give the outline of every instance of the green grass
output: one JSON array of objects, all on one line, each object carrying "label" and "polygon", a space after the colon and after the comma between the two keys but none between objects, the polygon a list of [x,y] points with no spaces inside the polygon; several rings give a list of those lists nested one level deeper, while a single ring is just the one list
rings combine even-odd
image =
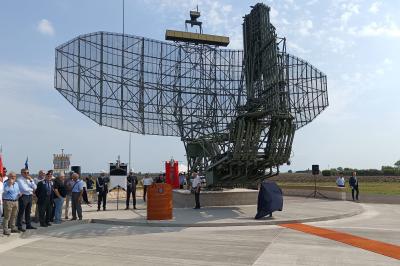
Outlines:
[{"label": "green grass", "polygon": [[[400,195],[400,182],[367,182],[363,183],[359,183],[359,189],[360,193],[384,195]],[[282,184],[283,185],[314,185],[314,183],[312,182],[282,182],[277,181],[278,185]],[[317,186],[335,186],[335,183],[331,182],[317,182]],[[351,189],[347,183],[346,184],[346,191],[351,192]]]}]

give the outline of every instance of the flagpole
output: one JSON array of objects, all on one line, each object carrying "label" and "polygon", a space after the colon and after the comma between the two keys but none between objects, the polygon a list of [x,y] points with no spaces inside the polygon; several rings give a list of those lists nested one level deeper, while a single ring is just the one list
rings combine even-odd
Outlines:
[{"label": "flagpole", "polygon": [[131,141],[132,143],[131,136],[133,134],[129,133],[129,161],[128,165],[129,163],[129,168],[128,170],[129,172],[132,167],[131,162]]},{"label": "flagpole", "polygon": [[[125,0],[123,0],[122,3],[122,28],[123,40],[122,47],[124,47],[125,31]],[[131,131],[129,134],[129,152],[128,173],[132,167],[131,158],[131,141],[132,143],[131,136]],[[122,69],[124,66],[125,65],[122,65]],[[123,89],[123,88],[124,87],[120,88]]]},{"label": "flagpole", "polygon": [[0,175],[1,173],[0,181],[2,181],[4,177],[3,167],[4,167],[3,163],[2,152],[2,143],[0,146]]}]

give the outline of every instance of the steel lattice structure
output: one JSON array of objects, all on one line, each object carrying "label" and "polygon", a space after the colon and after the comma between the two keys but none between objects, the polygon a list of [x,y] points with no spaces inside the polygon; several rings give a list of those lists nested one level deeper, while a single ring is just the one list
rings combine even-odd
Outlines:
[{"label": "steel lattice structure", "polygon": [[285,39],[277,37],[274,26],[269,22],[269,7],[258,3],[245,18],[243,26],[244,40],[244,50],[222,49],[213,45],[184,42],[165,42],[123,34],[99,32],[82,35],[56,48],[55,87],[75,108],[99,124],[134,133],[180,137],[184,144],[187,154],[189,169],[199,168],[205,172],[211,184],[245,183],[270,176],[273,169],[289,161],[295,131],[310,122],[328,106],[326,75],[304,60],[286,53]]}]

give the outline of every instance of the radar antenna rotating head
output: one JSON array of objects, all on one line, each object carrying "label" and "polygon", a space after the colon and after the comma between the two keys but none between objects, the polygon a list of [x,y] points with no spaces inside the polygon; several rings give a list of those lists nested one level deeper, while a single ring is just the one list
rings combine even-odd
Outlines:
[{"label": "radar antenna rotating head", "polygon": [[202,22],[197,20],[201,15],[199,10],[198,12],[198,7],[197,5],[196,10],[191,10],[190,13],[190,20],[185,20],[185,27],[187,32],[187,25],[189,24],[192,26],[190,27],[197,26],[198,26],[201,34],[202,32]]}]

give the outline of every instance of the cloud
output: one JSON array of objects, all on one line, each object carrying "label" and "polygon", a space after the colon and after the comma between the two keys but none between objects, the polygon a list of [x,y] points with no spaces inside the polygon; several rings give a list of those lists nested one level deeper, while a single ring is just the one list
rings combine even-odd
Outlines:
[{"label": "cloud", "polygon": [[33,67],[21,65],[8,65],[0,64],[0,90],[11,92],[23,91],[24,93],[28,91],[32,91],[34,88],[37,92],[37,89],[45,90],[53,87],[53,70],[50,68],[37,67]]},{"label": "cloud", "polygon": [[376,67],[375,73],[381,76],[388,72],[392,71],[393,69],[393,61],[391,59],[387,58],[385,58],[382,63],[376,64],[377,68]]},{"label": "cloud", "polygon": [[345,38],[339,37],[337,36],[339,35],[334,35],[327,37],[325,36],[323,40],[324,41],[323,45],[329,46],[329,51],[331,51],[334,53],[350,56],[351,48],[355,47],[355,43],[353,40],[349,40]]},{"label": "cloud", "polygon": [[313,5],[319,2],[319,0],[311,0],[307,2],[306,5]]},{"label": "cloud", "polygon": [[376,74],[380,75],[384,75],[385,74],[385,70],[381,68],[377,68],[379,69],[376,69],[375,73],[376,71]]},{"label": "cloud", "polygon": [[346,25],[350,19],[353,15],[359,14],[359,6],[360,5],[349,2],[351,3],[348,3],[342,4],[342,10],[344,10],[344,11],[341,16],[340,19],[342,23],[342,25]]},{"label": "cloud", "polygon": [[48,35],[53,36],[55,34],[55,30],[52,24],[49,20],[45,19],[41,19],[38,23],[37,28],[37,30],[41,33],[45,35]]},{"label": "cloud", "polygon": [[[3,107],[7,110],[14,110],[1,118],[5,121],[5,125],[13,127],[15,129],[23,129],[24,126],[28,126],[31,129],[37,129],[36,125],[40,125],[41,119],[55,119],[59,118],[44,104],[44,96],[56,94],[53,88],[53,71],[48,68],[27,66],[25,65],[4,65],[0,65],[0,89],[1,95],[7,99],[7,103],[3,102]],[[26,121],[22,125],[20,121]]]},{"label": "cloud", "polygon": [[384,64],[387,65],[391,65],[393,62],[391,59],[387,58],[384,59]]},{"label": "cloud", "polygon": [[393,22],[388,23],[384,24],[379,24],[375,22],[373,22],[369,24],[362,27],[358,29],[353,28],[349,33],[357,36],[364,37],[385,37],[400,38],[400,28]]},{"label": "cloud", "polygon": [[329,39],[328,40],[331,45],[331,50],[335,53],[339,53],[344,51],[346,47],[346,42],[342,39],[337,37],[331,36],[327,38]]},{"label": "cloud", "polygon": [[[305,49],[299,45],[295,43],[292,41],[287,41],[286,43],[289,50],[288,52],[291,54],[297,54],[302,55],[306,54],[310,52],[310,50]],[[291,52],[294,51],[294,53]]]},{"label": "cloud", "polygon": [[282,23],[285,25],[290,25],[290,22],[284,18],[282,18]]},{"label": "cloud", "polygon": [[301,21],[300,22],[299,33],[304,36],[306,36],[310,34],[310,31],[313,27],[313,22],[309,19]]},{"label": "cloud", "polygon": [[380,7],[382,3],[380,2],[376,2],[372,3],[372,4],[368,10],[371,13],[375,14],[379,12]]},{"label": "cloud", "polygon": [[270,13],[271,21],[273,21],[278,18],[279,12],[273,7],[271,7]]}]

